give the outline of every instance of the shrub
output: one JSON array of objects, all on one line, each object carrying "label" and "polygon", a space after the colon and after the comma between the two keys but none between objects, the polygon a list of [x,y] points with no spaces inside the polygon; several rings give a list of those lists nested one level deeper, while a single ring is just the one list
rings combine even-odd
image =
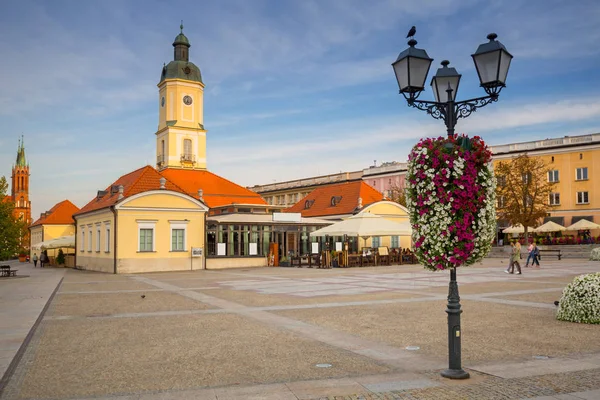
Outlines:
[{"label": "shrub", "polygon": [[600,248],[593,248],[590,254],[590,260],[595,261],[600,261]]},{"label": "shrub", "polygon": [[556,317],[558,320],[592,324],[600,324],[600,273],[594,273],[577,276],[563,291]]},{"label": "shrub", "polygon": [[58,254],[56,258],[56,264],[59,265],[64,265],[65,263],[65,257],[62,249],[59,249]]}]

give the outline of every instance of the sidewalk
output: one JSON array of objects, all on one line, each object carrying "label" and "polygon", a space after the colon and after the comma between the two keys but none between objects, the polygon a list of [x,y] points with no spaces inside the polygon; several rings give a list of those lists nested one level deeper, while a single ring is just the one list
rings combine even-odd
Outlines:
[{"label": "sidewalk", "polygon": [[12,269],[18,269],[17,278],[0,278],[0,331],[0,392],[9,374],[6,373],[12,361],[34,325],[65,273],[65,269],[49,268],[34,268],[33,263],[22,263],[15,260],[2,263],[10,265]]}]

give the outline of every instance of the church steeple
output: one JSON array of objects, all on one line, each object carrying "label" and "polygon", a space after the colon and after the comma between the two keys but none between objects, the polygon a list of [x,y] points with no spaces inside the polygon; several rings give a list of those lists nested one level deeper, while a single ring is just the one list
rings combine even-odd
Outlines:
[{"label": "church steeple", "polygon": [[31,203],[29,200],[29,166],[26,159],[25,152],[24,139],[22,135],[18,143],[16,162],[12,169],[11,194],[11,198],[15,205],[15,214],[18,218],[22,218],[27,224],[31,224]]},{"label": "church steeple", "polygon": [[25,155],[24,140],[23,136],[22,134],[20,141],[19,139],[19,144],[17,152],[16,165],[16,166],[21,167],[26,167],[28,166]]},{"label": "church steeple", "polygon": [[183,21],[181,21],[180,29],[180,33],[176,37],[173,44],[174,48],[174,61],[189,61],[189,49],[191,46],[188,39],[183,33]]}]

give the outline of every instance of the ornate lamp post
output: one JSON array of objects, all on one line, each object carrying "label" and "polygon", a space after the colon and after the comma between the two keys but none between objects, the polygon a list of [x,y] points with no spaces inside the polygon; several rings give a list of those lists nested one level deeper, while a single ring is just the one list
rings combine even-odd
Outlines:
[{"label": "ornate lamp post", "polygon": [[[456,123],[458,119],[467,117],[473,112],[480,108],[498,100],[499,94],[505,83],[512,56],[501,43],[496,40],[497,36],[494,32],[487,36],[488,43],[481,44],[472,56],[477,70],[481,86],[485,91],[487,96],[461,101],[456,101],[456,95],[459,85],[461,76],[455,68],[449,67],[449,61],[445,60],[441,62],[442,67],[438,69],[431,82],[432,89],[434,93],[435,101],[417,100],[424,89],[424,84],[433,60],[427,54],[425,50],[415,48],[416,40],[412,39],[408,42],[409,48],[400,53],[396,61],[392,64],[401,93],[405,98],[409,106],[425,111],[434,118],[443,120],[446,126],[448,137],[453,137]],[[461,341],[460,314],[462,313],[456,275],[456,268],[451,268],[447,309],[448,325],[449,368],[441,372],[442,376],[453,379],[466,379],[470,374],[461,368]]]}]

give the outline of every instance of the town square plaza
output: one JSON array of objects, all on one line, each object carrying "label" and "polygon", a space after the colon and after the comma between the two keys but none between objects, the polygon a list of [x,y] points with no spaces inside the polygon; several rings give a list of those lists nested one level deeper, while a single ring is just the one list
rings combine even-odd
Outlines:
[{"label": "town square plaza", "polygon": [[562,290],[576,275],[598,271],[598,262],[582,260],[544,261],[541,269],[525,268],[522,276],[504,274],[506,259],[487,259],[475,266],[458,269],[462,309],[462,365],[472,378],[459,381],[442,378],[438,373],[448,365],[446,307],[448,272],[430,272],[417,265],[344,269],[256,268],[113,275],[69,269],[35,268],[29,263],[12,263],[21,278],[0,279],[0,399],[462,399],[600,399],[600,326],[556,321],[554,301],[560,299]]}]

